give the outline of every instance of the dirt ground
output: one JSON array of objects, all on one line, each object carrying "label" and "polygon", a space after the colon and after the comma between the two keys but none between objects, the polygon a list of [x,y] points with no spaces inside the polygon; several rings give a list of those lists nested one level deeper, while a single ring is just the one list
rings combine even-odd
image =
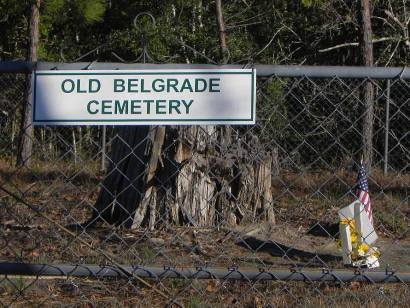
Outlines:
[{"label": "dirt ground", "polygon": [[[107,259],[100,252],[105,251],[121,264],[160,265],[179,267],[209,266],[226,268],[232,266],[256,268],[343,268],[340,251],[336,247],[332,226],[337,220],[337,210],[351,201],[334,176],[327,173],[299,176],[285,175],[274,185],[276,224],[270,225],[260,222],[232,227],[222,225],[210,228],[195,228],[187,226],[162,226],[156,230],[127,230],[106,225],[91,229],[69,229],[75,234],[70,234],[58,227],[86,221],[90,216],[102,175],[91,167],[80,172],[73,166],[37,166],[30,170],[17,171],[0,161],[0,183],[28,203],[36,206],[37,210],[30,209],[20,201],[4,192],[0,192],[0,262],[25,262],[55,264],[66,263],[107,264]],[[124,279],[82,279],[71,277],[67,279],[56,278],[0,277],[0,305],[21,307],[42,305],[57,306],[64,304],[71,306],[163,306],[175,300],[187,307],[229,306],[252,307],[301,305],[314,306],[356,306],[365,302],[368,307],[383,305],[406,306],[410,299],[410,287],[405,284],[373,285],[361,283],[316,283],[276,282],[255,283],[247,281],[235,282],[214,280],[206,281],[170,279],[148,282],[168,294],[168,299],[161,298],[153,289],[142,285],[138,282]],[[386,178],[376,173],[374,177],[373,190],[378,186],[384,188],[383,193],[375,191],[374,196],[376,229],[379,236],[376,246],[381,250],[381,269],[387,267],[400,271],[410,271],[410,236],[409,232],[410,208],[407,192],[409,177],[399,177],[392,175]],[[336,178],[348,181],[343,177],[350,177],[341,172]],[[364,300],[363,293],[370,294]],[[323,195],[314,195],[319,190]],[[46,215],[51,221],[46,220],[42,215]]]},{"label": "dirt ground", "polygon": [[[89,307],[100,306],[119,307],[123,306],[144,307],[182,306],[187,307],[286,307],[290,305],[324,307],[332,306],[358,307],[365,301],[367,307],[392,306],[406,307],[410,299],[410,284],[372,284],[362,283],[280,282],[276,281],[264,282],[213,280],[166,279],[160,281],[147,280],[153,287],[147,287],[138,281],[126,279],[80,278],[70,277],[66,279],[49,277],[32,278],[26,277],[0,277],[0,303],[6,306],[10,304],[14,307],[41,306],[58,306]],[[151,232],[133,232],[100,228],[90,231],[85,235],[77,234],[79,238],[92,239],[93,245],[109,253],[125,264],[157,265],[162,264],[178,267],[197,265],[220,266],[237,266],[241,268],[288,268],[296,266],[303,269],[332,268],[342,268],[340,253],[331,239],[306,234],[305,230],[282,226],[259,226],[245,226],[237,230],[201,230],[190,228],[182,228]],[[107,260],[97,252],[84,247],[81,243],[63,235],[56,230],[35,229],[22,231],[8,230],[2,234],[2,248],[6,238],[7,248],[0,251],[0,259],[4,261],[16,261],[20,256],[22,261],[40,263],[75,263],[75,260],[93,264],[107,264]],[[387,264],[396,270],[408,271],[410,263],[408,256],[410,244],[407,240],[402,240],[399,245],[393,245],[389,239],[381,239],[378,244],[382,253],[381,259],[383,268]],[[158,288],[169,297],[163,298],[153,289]],[[41,238],[40,244],[32,246],[35,238]],[[252,250],[252,244],[255,239],[259,241],[256,248]],[[277,249],[277,243],[284,245]],[[20,250],[22,243],[26,248]]]}]

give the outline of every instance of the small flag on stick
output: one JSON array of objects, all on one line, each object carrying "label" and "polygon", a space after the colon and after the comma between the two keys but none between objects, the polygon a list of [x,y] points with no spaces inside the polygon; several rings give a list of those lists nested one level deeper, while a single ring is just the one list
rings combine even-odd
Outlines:
[{"label": "small flag on stick", "polygon": [[366,173],[366,171],[363,160],[361,160],[360,165],[360,167],[357,180],[357,185],[354,193],[357,197],[360,202],[364,205],[364,209],[368,216],[370,222],[373,226],[373,219],[371,202],[369,192],[369,188]]}]

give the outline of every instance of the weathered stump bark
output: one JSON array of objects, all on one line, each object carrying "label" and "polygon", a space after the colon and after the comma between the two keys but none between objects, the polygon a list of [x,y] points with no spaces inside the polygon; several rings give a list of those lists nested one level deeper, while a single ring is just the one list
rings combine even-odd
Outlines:
[{"label": "weathered stump bark", "polygon": [[167,128],[161,127],[152,128],[144,127],[131,128],[127,127],[120,128],[112,146],[111,161],[107,176],[102,185],[101,191],[95,207],[94,220],[102,220],[109,223],[133,228],[146,227],[152,230],[164,224],[189,225],[200,227],[228,225],[259,221],[275,222],[272,191],[272,173],[273,165],[276,170],[277,153],[269,153],[259,145],[256,136],[253,141],[241,142],[233,140],[230,127],[218,128],[211,126],[192,126],[179,128],[171,127]]},{"label": "weathered stump bark", "polygon": [[146,170],[146,163],[148,156],[149,136],[150,130],[148,126],[133,127],[125,126],[119,128],[113,139],[111,155],[107,175],[101,186],[100,192],[93,214],[93,221],[104,221],[111,224],[122,225],[129,228],[132,224],[134,215],[137,209],[136,205],[140,203],[145,193],[145,188],[144,177]]}]

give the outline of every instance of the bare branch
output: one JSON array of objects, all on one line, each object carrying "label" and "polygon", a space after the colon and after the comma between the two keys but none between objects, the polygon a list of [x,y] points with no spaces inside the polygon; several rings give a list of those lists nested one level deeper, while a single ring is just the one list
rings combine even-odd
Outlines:
[{"label": "bare branch", "polygon": [[[328,48],[322,49],[317,52],[322,53],[337,49],[346,47],[355,46],[359,46],[359,43],[357,42],[351,42],[347,43],[344,43],[333,46]],[[388,41],[401,41],[401,37],[400,39],[393,37],[382,37],[384,38],[374,39],[373,38],[372,43],[378,43]]]},{"label": "bare branch", "polygon": [[404,23],[402,23],[391,11],[385,10],[384,10],[385,14],[391,19],[398,25],[399,25],[403,33],[404,41],[405,41],[405,45],[410,48],[410,39],[409,35],[408,24],[410,21],[410,16],[408,20],[406,20],[406,14],[404,17]]},{"label": "bare branch", "polygon": [[244,0],[241,1],[248,7],[250,7],[250,5]]},{"label": "bare branch", "polygon": [[273,41],[278,34],[285,28],[283,26],[277,30],[269,41],[261,50],[257,52],[254,56],[255,57],[262,53]]},{"label": "bare branch", "polygon": [[383,21],[383,23],[388,25],[392,30],[396,30],[396,28],[385,18],[377,16],[372,16],[372,19],[379,19]]},{"label": "bare branch", "polygon": [[225,18],[225,22],[227,22],[232,19],[243,14],[247,12],[251,7],[245,7],[245,9],[243,9],[243,10],[236,13],[230,16],[228,16]]},{"label": "bare branch", "polygon": [[248,18],[246,18],[240,21],[239,23],[244,23],[253,19],[257,19],[257,18],[262,17],[267,14],[258,14],[253,16],[252,16]]},{"label": "bare branch", "polygon": [[227,25],[225,29],[225,30],[229,30],[241,27],[245,27],[253,25],[260,24],[263,22],[259,21],[257,22],[256,22],[240,24]]},{"label": "bare branch", "polygon": [[391,12],[387,10],[384,10],[385,14],[389,17],[395,22],[403,29],[401,30],[405,30],[405,25]]},{"label": "bare branch", "polygon": [[384,48],[383,48],[382,52],[379,54],[377,60],[376,59],[374,65],[377,66],[378,66],[381,61],[382,61],[384,56],[388,51],[392,49],[392,43],[390,43]]},{"label": "bare branch", "polygon": [[397,43],[394,49],[385,65],[387,67],[393,58],[393,57],[395,54],[399,46],[400,42],[401,41],[397,42]]}]

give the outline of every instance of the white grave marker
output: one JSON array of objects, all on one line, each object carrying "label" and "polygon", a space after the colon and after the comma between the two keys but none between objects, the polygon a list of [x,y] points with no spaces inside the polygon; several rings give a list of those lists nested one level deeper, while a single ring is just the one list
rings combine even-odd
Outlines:
[{"label": "white grave marker", "polygon": [[[378,237],[374,228],[364,208],[364,205],[358,200],[343,208],[338,212],[340,221],[347,219],[353,219],[355,223],[355,231],[359,234],[358,243],[364,243],[370,246],[372,244],[376,241]],[[343,260],[344,264],[351,264],[352,262],[351,253],[352,255],[352,248],[351,235],[350,228],[348,224],[340,224],[340,238],[342,246],[342,250]]]}]

